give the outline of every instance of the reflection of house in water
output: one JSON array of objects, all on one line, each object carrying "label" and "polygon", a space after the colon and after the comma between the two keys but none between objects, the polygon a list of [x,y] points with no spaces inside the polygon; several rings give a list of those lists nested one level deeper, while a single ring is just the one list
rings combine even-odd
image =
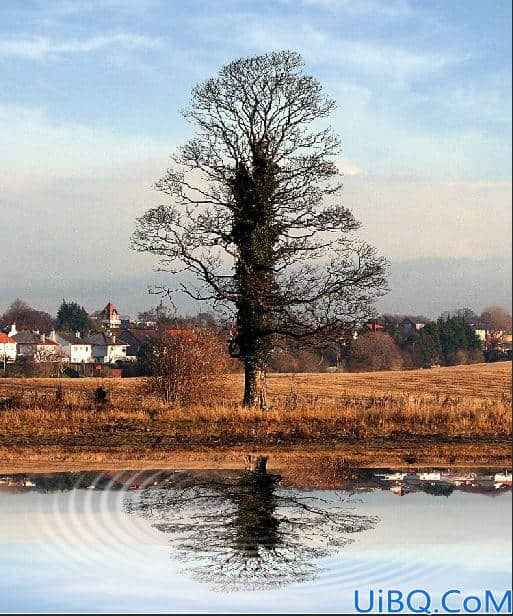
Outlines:
[{"label": "reflection of house in water", "polygon": [[435,495],[443,495],[448,496],[455,490],[472,493],[478,493],[493,496],[501,491],[512,489],[512,477],[510,471],[495,474],[483,471],[471,471],[465,472],[437,470],[431,470],[416,473],[379,471],[373,474],[373,478],[381,485],[382,489],[387,489],[395,494],[403,496],[411,492],[422,491]]},{"label": "reflection of house in water", "polygon": [[422,481],[434,482],[443,480],[442,479],[442,474],[439,470],[435,472],[428,472],[420,473],[419,476],[419,480]]},{"label": "reflection of house in water", "polygon": [[36,483],[31,479],[23,475],[6,475],[4,476],[0,476],[0,489],[5,488],[16,489],[16,491],[20,491],[23,489],[32,489],[36,487]]},{"label": "reflection of house in water", "polygon": [[375,473],[373,476],[384,481],[392,481],[390,482],[404,481],[410,478],[416,478],[417,476],[416,474],[412,474],[408,472],[385,472],[381,473]]},{"label": "reflection of house in water", "polygon": [[[476,493],[493,496],[512,489],[512,471],[496,472],[489,469],[457,470],[437,469],[410,471],[359,469],[352,469],[350,478],[337,481],[337,489],[343,492],[360,493],[380,491],[386,490],[401,496],[422,491],[432,494],[448,495],[453,491]],[[163,484],[163,472],[157,474],[153,471],[140,471],[136,475],[128,470],[120,473],[104,472],[90,472],[0,475],[0,490],[20,492],[27,491],[42,491],[47,492],[77,489],[104,490],[125,490],[136,491],[154,486],[169,487],[173,484],[176,471],[166,471],[165,475],[169,484]],[[226,470],[215,472],[216,480],[222,482],[233,481],[238,471]],[[287,479],[285,470],[283,480]],[[296,487],[303,487],[296,483]]]},{"label": "reflection of house in water", "polygon": [[506,472],[504,473],[499,473],[495,474],[494,479],[495,487],[498,489],[510,487],[512,486],[512,472]]}]

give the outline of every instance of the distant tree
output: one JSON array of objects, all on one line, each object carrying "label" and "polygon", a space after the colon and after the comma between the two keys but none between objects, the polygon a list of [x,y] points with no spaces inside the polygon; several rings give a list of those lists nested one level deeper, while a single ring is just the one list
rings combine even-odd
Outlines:
[{"label": "distant tree", "polygon": [[154,341],[146,340],[140,345],[137,357],[137,371],[140,376],[151,376],[156,371],[158,367],[157,346]]},{"label": "distant tree", "polygon": [[409,346],[412,346],[418,337],[416,331],[412,331],[402,326],[402,324],[406,319],[414,323],[427,323],[431,321],[422,315],[388,314],[383,315],[384,330],[392,336],[401,349],[404,349]]},{"label": "distant tree", "polygon": [[56,328],[59,330],[71,332],[80,332],[83,334],[87,334],[93,327],[92,322],[86,310],[76,302],[68,302],[63,299],[61,304],[57,313]]},{"label": "distant tree", "polygon": [[177,320],[185,321],[185,319],[176,315],[172,309],[160,303],[159,305],[146,311],[139,312],[137,317],[139,322],[146,323],[154,323],[159,327],[169,325],[170,327],[177,324]]},{"label": "distant tree", "polygon": [[352,346],[351,356],[349,360],[349,368],[353,371],[375,371],[400,369],[403,365],[403,360],[399,349],[394,340],[389,334],[382,332],[365,332],[358,337],[354,342]]},{"label": "distant tree", "polygon": [[285,336],[305,342],[319,336],[339,338],[341,331],[373,315],[373,302],[384,293],[386,262],[370,246],[351,237],[360,225],[349,210],[332,199],[341,190],[335,159],[341,154],[339,141],[329,128],[319,128],[319,121],[329,116],[335,105],[315,78],[304,74],[302,56],[289,50],[236,60],[221,69],[218,75],[195,87],[186,117],[198,127],[198,134],[185,144],[174,158],[175,166],[157,183],[157,189],[173,198],[173,204],[153,208],[140,218],[132,240],[134,249],[162,257],[162,268],[174,273],[186,271],[198,281],[198,287],[183,283],[169,293],[179,290],[196,300],[211,302],[236,316],[229,351],[243,362],[245,370],[244,405],[266,407],[266,372],[276,336]]},{"label": "distant tree", "polygon": [[145,311],[139,312],[137,316],[137,320],[142,323],[149,323],[151,322],[156,323],[158,318],[155,309],[150,309]]},{"label": "distant tree", "polygon": [[470,324],[476,324],[479,320],[479,316],[470,308],[465,307],[449,311],[444,311],[441,315],[442,320],[446,320],[451,317],[460,317]]},{"label": "distant tree", "polygon": [[49,314],[45,312],[37,310],[31,307],[24,301],[18,298],[10,304],[10,305],[0,318],[0,329],[5,329],[15,323],[18,331],[25,329],[38,331],[48,333],[55,327],[55,319]]},{"label": "distant tree", "polygon": [[475,334],[473,329],[467,321],[462,317],[451,317],[445,320],[441,319],[438,320],[439,339],[443,361],[447,365],[455,365],[459,363],[466,363],[476,350],[480,349],[481,343]]},{"label": "distant tree", "polygon": [[430,322],[423,327],[418,334],[414,343],[414,352],[416,359],[415,363],[417,366],[430,367],[441,362],[442,352],[442,348],[440,342],[440,334],[438,322]]},{"label": "distant tree", "polygon": [[496,331],[500,331],[511,332],[512,328],[512,316],[510,312],[506,307],[498,305],[494,305],[486,308],[481,315],[480,320],[483,327],[493,332]]},{"label": "distant tree", "polygon": [[296,348],[292,347],[278,348],[273,353],[269,366],[272,372],[290,373],[301,372],[309,372],[313,373],[322,372],[327,366],[323,357],[311,349],[306,349]]}]

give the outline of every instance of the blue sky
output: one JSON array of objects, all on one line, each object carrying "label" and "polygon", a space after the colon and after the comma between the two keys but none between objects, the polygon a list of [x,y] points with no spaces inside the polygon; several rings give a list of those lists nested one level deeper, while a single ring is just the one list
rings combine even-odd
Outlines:
[{"label": "blue sky", "polygon": [[[142,281],[151,276],[151,260],[131,253],[126,245],[136,217],[160,198],[150,187],[167,165],[166,158],[191,132],[179,113],[187,103],[191,87],[235,57],[286,48],[302,51],[308,71],[318,77],[339,104],[331,123],[344,141],[344,158],[339,163],[346,176],[346,202],[363,222],[363,234],[397,265],[419,259],[472,260],[491,262],[494,269],[510,255],[511,143],[511,3],[506,1],[312,0],[237,1],[91,0],[2,1],[0,10],[0,125],[5,145],[0,156],[0,241],[4,247],[2,269],[13,282],[0,298],[0,308],[26,287],[25,297],[53,310],[63,293],[81,294],[79,301],[101,304],[103,298],[87,289],[131,275],[140,278],[125,311],[140,309],[154,300],[145,295]],[[391,294],[386,308],[400,310],[405,301],[399,279],[398,295]],[[30,293],[31,280],[52,277],[46,292]],[[491,301],[501,300],[512,284],[508,282]],[[18,258],[20,244],[24,246],[24,259]],[[457,298],[447,297],[447,308]],[[486,303],[485,296],[471,301]],[[512,277],[505,269],[502,279]]]}]

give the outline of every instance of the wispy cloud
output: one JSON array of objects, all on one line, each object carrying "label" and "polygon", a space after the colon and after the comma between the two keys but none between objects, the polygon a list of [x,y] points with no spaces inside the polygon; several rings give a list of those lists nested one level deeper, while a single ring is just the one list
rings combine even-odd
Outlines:
[{"label": "wispy cloud", "polygon": [[[411,17],[416,13],[410,3],[404,0],[390,1],[384,3],[374,0],[300,0],[304,5],[336,11],[342,11],[351,15],[358,16],[372,15],[394,19],[406,19]],[[291,0],[281,0],[285,3],[292,3]]]},{"label": "wispy cloud", "polygon": [[314,27],[308,24],[296,25],[274,20],[273,23],[262,23],[258,26],[251,22],[251,28],[245,29],[243,22],[241,28],[234,31],[236,36],[243,38],[253,46],[263,49],[276,48],[277,44],[282,47],[302,49],[307,57],[319,62],[334,61],[344,66],[349,65],[366,73],[399,79],[414,77],[425,79],[427,75],[439,73],[450,67],[463,63],[471,57],[469,53],[456,53],[448,50],[412,49],[397,44],[349,39]]},{"label": "wispy cloud", "polygon": [[32,60],[43,60],[66,54],[75,54],[95,52],[104,48],[157,48],[161,43],[160,39],[132,33],[115,33],[117,34],[101,35],[80,39],[71,39],[60,41],[43,36],[0,40],[0,56],[14,56]]}]

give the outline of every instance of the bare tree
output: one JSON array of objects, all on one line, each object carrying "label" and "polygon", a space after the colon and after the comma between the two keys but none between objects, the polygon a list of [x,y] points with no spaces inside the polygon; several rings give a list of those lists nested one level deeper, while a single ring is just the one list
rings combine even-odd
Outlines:
[{"label": "bare tree", "polygon": [[211,302],[214,306],[232,312],[236,321],[229,351],[245,364],[244,404],[266,406],[265,373],[276,336],[284,336],[305,342],[339,336],[341,332],[372,315],[372,302],[384,292],[386,262],[368,245],[350,236],[360,225],[349,210],[334,200],[342,187],[334,160],[340,153],[340,141],[329,128],[318,128],[318,121],[329,116],[335,106],[316,79],[303,73],[303,61],[297,52],[284,51],[235,60],[220,70],[218,76],[194,87],[190,106],[183,115],[198,128],[197,134],[172,157],[174,165],[157,184],[157,189],[172,198],[174,203],[153,208],[140,218],[133,239],[133,248],[161,256],[161,268],[175,274],[183,271],[194,276],[198,285],[180,283],[168,293],[180,290],[192,298]]},{"label": "bare tree", "polygon": [[480,320],[483,326],[488,330],[495,332],[511,332],[512,326],[512,316],[510,312],[506,307],[498,305],[493,305],[486,308],[481,315]]},{"label": "bare tree", "polygon": [[47,333],[55,328],[55,319],[49,314],[45,312],[37,310],[31,307],[24,301],[18,298],[12,302],[4,313],[0,317],[0,330],[10,327],[14,323],[19,331],[23,329],[36,330]]}]

